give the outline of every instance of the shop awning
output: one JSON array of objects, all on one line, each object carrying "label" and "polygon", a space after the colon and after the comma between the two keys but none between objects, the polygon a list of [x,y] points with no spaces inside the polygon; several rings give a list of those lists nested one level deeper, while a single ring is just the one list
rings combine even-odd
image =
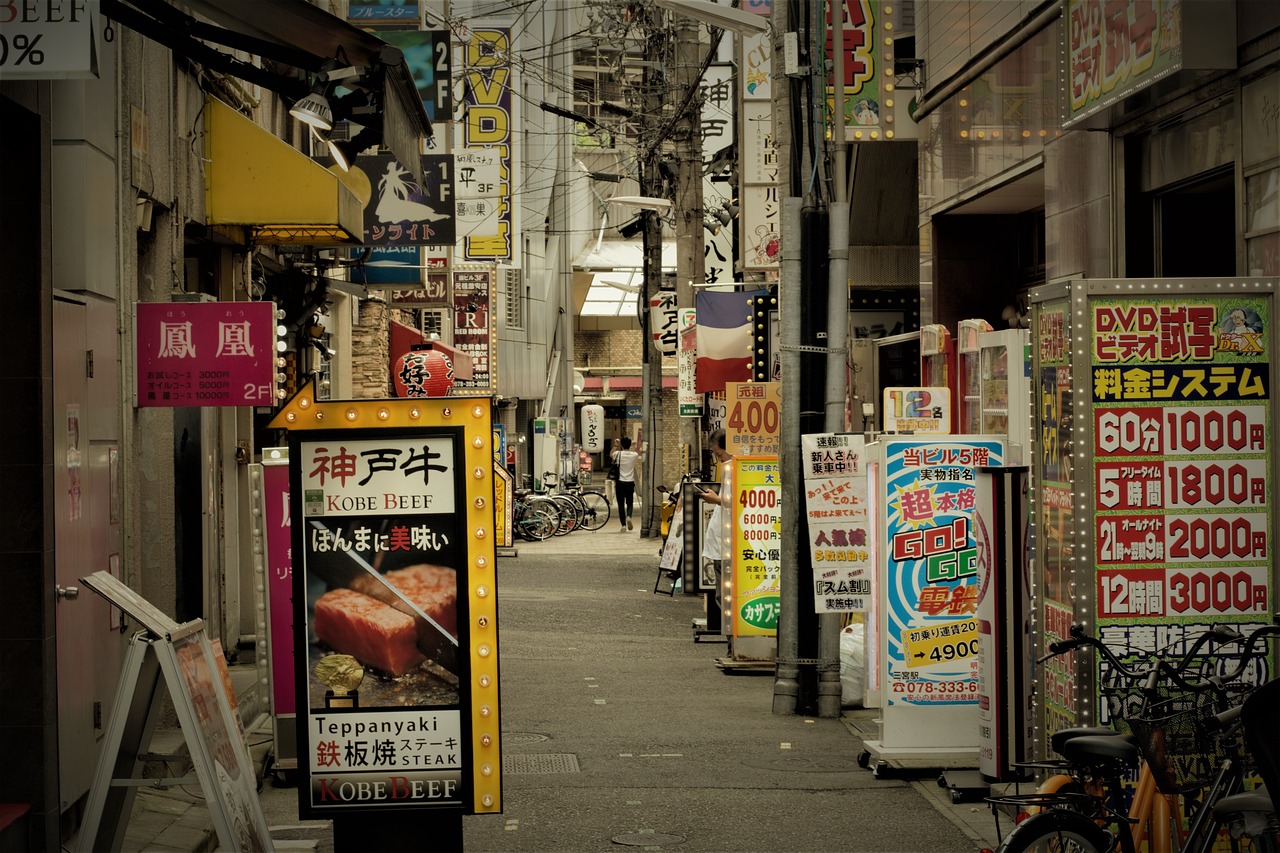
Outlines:
[{"label": "shop awning", "polygon": [[[281,93],[291,104],[309,92],[308,77],[336,62],[360,71],[358,84],[346,84],[367,92],[369,96],[361,126],[373,123],[380,129],[382,146],[391,150],[403,166],[422,181],[421,140],[432,135],[432,126],[402,51],[307,0],[175,0],[176,5],[166,0],[101,0],[102,14],[205,66]],[[244,61],[244,53],[259,60]]]},{"label": "shop awning", "polygon": [[206,150],[205,154],[206,224],[242,226],[251,229],[256,243],[321,245],[363,242],[363,205],[339,177],[217,99],[208,96],[204,110]]},{"label": "shop awning", "polygon": [[471,380],[474,376],[474,366],[472,357],[439,340],[431,341],[416,328],[394,321],[389,321],[389,354],[391,370],[394,370],[398,359],[409,352],[414,344],[429,342],[450,356],[454,370],[454,378],[460,380]]}]

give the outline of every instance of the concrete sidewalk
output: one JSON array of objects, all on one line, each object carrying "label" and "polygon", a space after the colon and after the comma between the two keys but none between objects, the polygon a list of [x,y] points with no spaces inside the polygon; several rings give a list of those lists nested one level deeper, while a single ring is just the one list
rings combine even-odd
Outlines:
[{"label": "concrete sidewalk", "polygon": [[[652,595],[661,540],[626,531],[613,519],[601,532],[580,531],[543,542],[521,542],[498,563],[501,626],[504,814],[464,819],[467,850],[500,852],[615,850],[619,844],[688,851],[797,850],[971,851],[996,844],[994,819],[982,801],[954,803],[936,774],[879,778],[855,765],[864,737],[874,736],[876,711],[850,707],[839,721],[771,714],[772,670],[734,675],[716,668],[725,645],[694,642],[693,620],[702,614],[701,597]],[[128,851],[209,851],[218,844],[198,785],[165,790],[139,789],[124,848]],[[334,850],[328,822],[298,823],[295,790],[268,781],[260,795],[278,849]],[[250,731],[260,767],[270,728]],[[847,844],[830,840],[822,828],[847,834]],[[866,811],[870,820],[849,820],[849,810]],[[799,816],[810,812],[821,817],[820,825]],[[776,820],[760,823],[761,807]],[[902,822],[901,828],[876,826],[877,822]],[[751,843],[737,836],[749,824]]]}]

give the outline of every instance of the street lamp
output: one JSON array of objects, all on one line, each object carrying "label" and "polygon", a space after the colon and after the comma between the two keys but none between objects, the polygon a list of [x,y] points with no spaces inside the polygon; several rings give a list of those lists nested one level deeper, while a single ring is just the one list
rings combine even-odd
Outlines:
[{"label": "street lamp", "polygon": [[738,8],[717,5],[706,0],[654,0],[655,5],[715,27],[733,32],[742,36],[758,35],[766,31],[768,26],[768,16],[757,15]]}]

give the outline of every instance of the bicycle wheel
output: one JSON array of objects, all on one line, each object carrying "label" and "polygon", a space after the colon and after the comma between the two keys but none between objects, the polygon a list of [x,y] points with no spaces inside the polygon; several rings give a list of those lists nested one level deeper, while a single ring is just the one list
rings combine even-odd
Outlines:
[{"label": "bicycle wheel", "polygon": [[1107,853],[1113,849],[1112,837],[1090,818],[1077,812],[1063,809],[1050,809],[1029,817],[1011,831],[998,848],[997,853]]},{"label": "bicycle wheel", "polygon": [[559,519],[550,505],[532,507],[527,512],[528,523],[522,528],[529,539],[535,541],[543,541],[551,537],[559,526]]},{"label": "bicycle wheel", "polygon": [[603,528],[610,518],[611,507],[607,499],[602,493],[593,491],[583,491],[580,496],[585,506],[585,513],[583,525],[588,531],[594,531]]},{"label": "bicycle wheel", "polygon": [[577,509],[571,498],[562,494],[558,494],[550,496],[556,505],[559,512],[559,523],[554,535],[565,535],[578,527],[578,518]]}]

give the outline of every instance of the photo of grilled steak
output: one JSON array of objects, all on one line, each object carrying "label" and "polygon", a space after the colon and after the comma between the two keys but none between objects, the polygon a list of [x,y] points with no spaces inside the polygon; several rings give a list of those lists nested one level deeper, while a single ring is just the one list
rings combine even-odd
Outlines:
[{"label": "photo of grilled steak", "polygon": [[[402,675],[416,668],[426,659],[419,649],[413,618],[384,603],[348,589],[331,589],[316,601],[314,611],[314,627],[317,638],[335,651],[353,656],[364,665],[394,676]],[[418,565],[386,573],[385,579],[428,616],[453,636],[457,635],[457,589],[456,572],[452,569],[431,565]]]}]

